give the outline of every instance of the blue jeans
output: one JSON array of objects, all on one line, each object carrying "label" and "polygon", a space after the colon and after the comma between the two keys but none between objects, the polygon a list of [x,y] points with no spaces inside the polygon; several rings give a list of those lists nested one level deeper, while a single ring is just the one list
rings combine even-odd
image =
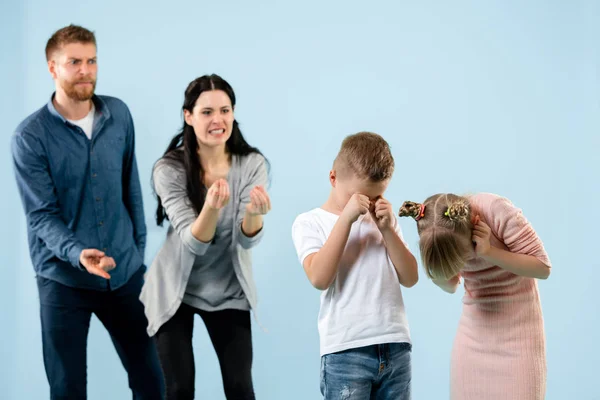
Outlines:
[{"label": "blue jeans", "polygon": [[325,355],[321,359],[321,392],[326,400],[411,400],[411,343],[389,343],[362,347]]},{"label": "blue jeans", "polygon": [[123,287],[110,291],[99,291],[69,287],[52,280],[37,276],[38,290],[39,288],[44,363],[50,387],[50,399],[55,400],[86,400],[87,340],[91,317],[94,313],[105,327],[109,334],[128,376],[133,400],[161,400],[164,394],[164,382],[155,346],[153,342],[146,332],[147,321],[144,312],[143,305],[138,298],[142,286],[144,269],[140,268]]}]

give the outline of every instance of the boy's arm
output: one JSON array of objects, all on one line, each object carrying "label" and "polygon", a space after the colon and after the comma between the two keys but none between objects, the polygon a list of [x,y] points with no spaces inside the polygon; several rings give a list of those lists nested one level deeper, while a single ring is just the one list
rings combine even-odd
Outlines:
[{"label": "boy's arm", "polygon": [[295,222],[292,231],[293,239],[305,272],[312,285],[318,289],[325,290],[331,285],[337,275],[338,267],[348,239],[352,224],[357,220],[359,216],[368,213],[369,205],[369,197],[356,193],[350,198],[326,240],[325,235],[305,220]]},{"label": "boy's arm", "polygon": [[351,222],[347,219],[340,216],[328,238],[321,249],[314,253],[306,257],[303,263],[303,267],[309,280],[314,287],[320,290],[326,290],[333,282],[337,273],[339,263],[343,254],[349,235],[351,227]]},{"label": "boy's arm", "polygon": [[401,285],[408,288],[414,286],[418,281],[418,268],[416,260],[398,234],[394,229],[390,229],[383,232],[382,233],[387,251],[395,269]]},{"label": "boy's arm", "polygon": [[414,286],[418,281],[418,268],[416,260],[405,244],[401,237],[400,227],[392,209],[391,203],[383,198],[379,198],[370,210],[371,216],[382,234],[389,257],[393,264],[400,282],[400,284],[408,288]]}]

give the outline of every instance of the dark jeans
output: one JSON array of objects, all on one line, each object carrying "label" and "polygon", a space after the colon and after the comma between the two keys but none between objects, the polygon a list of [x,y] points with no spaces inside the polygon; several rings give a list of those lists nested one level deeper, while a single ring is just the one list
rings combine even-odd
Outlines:
[{"label": "dark jeans", "polygon": [[129,384],[135,400],[163,399],[164,383],[154,343],[146,332],[147,322],[139,296],[143,281],[144,268],[140,268],[125,285],[116,290],[104,292],[69,287],[42,277],[37,277],[40,303],[44,365],[50,386],[50,399],[86,399],[87,377],[87,339],[92,312],[96,315],[109,333],[120,359],[128,374]]},{"label": "dark jeans", "polygon": [[225,394],[227,399],[244,400],[255,400],[251,372],[253,354],[251,336],[250,312],[230,309],[212,312],[202,311],[182,303],[175,315],[161,327],[154,337],[155,339],[165,379],[167,400],[183,400],[194,399],[195,383],[195,370],[192,343],[194,315],[199,314],[205,323],[220,364]]}]

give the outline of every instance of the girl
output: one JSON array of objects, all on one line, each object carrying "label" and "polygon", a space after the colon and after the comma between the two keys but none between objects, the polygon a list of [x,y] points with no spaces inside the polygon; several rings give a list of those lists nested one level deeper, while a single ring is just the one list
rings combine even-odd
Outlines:
[{"label": "girl", "polygon": [[451,400],[457,400],[544,400],[546,381],[545,339],[541,306],[536,279],[547,279],[550,273],[551,263],[541,241],[520,210],[507,199],[493,194],[478,194],[464,198],[453,194],[437,194],[426,199],[424,203],[405,202],[399,212],[399,216],[412,216],[417,222],[421,256],[427,275],[443,290],[453,294],[463,278],[466,292],[463,301],[463,310],[453,348],[451,363]]}]

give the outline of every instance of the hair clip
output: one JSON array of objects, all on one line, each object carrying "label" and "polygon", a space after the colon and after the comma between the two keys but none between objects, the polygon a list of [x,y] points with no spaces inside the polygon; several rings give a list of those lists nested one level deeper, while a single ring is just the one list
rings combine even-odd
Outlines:
[{"label": "hair clip", "polygon": [[417,221],[425,216],[425,204],[417,203],[409,201],[405,201],[401,207],[398,215],[401,217],[412,217]]},{"label": "hair clip", "polygon": [[423,204],[420,204],[420,209],[418,213],[414,218],[417,221],[424,217],[425,215],[425,207],[427,207]]}]

